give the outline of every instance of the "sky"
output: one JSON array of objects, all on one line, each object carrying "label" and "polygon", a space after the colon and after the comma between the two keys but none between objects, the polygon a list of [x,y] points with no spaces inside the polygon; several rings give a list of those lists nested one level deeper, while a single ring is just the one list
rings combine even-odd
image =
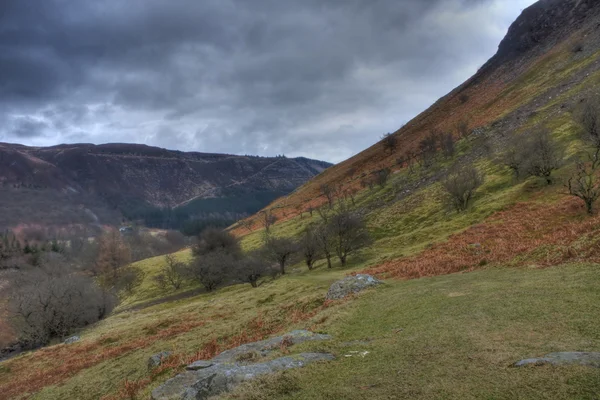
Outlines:
[{"label": "sky", "polygon": [[394,131],[474,74],[496,51],[509,26],[532,0],[105,0],[1,0],[0,5],[0,141],[42,146],[66,143],[139,143],[179,150],[238,154],[303,156],[337,163],[376,143],[383,134]]}]

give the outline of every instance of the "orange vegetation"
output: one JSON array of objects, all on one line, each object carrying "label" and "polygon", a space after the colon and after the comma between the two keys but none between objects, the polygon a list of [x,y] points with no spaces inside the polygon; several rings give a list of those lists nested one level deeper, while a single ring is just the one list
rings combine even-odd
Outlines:
[{"label": "orange vegetation", "polygon": [[555,204],[529,203],[518,203],[507,210],[496,213],[484,222],[452,236],[447,242],[435,245],[416,256],[397,259],[367,269],[364,271],[382,277],[402,278],[407,279],[446,274],[477,269],[489,264],[503,264],[548,266],[555,265],[568,261],[589,261],[600,262],[600,216],[586,217],[579,202],[575,199],[569,198]]}]

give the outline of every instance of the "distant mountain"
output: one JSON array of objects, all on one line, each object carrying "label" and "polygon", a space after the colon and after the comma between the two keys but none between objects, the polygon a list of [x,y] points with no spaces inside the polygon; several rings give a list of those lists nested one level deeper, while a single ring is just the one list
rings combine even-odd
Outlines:
[{"label": "distant mountain", "polygon": [[31,147],[15,144],[0,143],[0,228],[28,225],[54,226],[120,223],[122,219],[142,221],[150,226],[164,228],[179,228],[195,219],[229,222],[242,216],[257,211],[279,196],[289,193],[330,166],[327,162],[300,158],[243,156],[174,151],[137,144],[72,144],[49,147]]}]

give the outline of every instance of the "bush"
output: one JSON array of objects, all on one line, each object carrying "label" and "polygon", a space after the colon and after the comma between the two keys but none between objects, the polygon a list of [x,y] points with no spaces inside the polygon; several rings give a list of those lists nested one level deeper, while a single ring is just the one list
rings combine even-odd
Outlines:
[{"label": "bush", "polygon": [[377,184],[381,187],[385,187],[391,174],[391,170],[389,168],[385,168],[376,172],[375,176],[375,180]]},{"label": "bush", "polygon": [[505,153],[503,157],[503,163],[511,169],[517,178],[525,175],[530,176],[536,176],[544,178],[548,184],[552,183],[551,173],[560,167],[562,157],[557,145],[546,128],[542,127],[537,127],[532,131],[514,138],[511,146]]},{"label": "bush", "polygon": [[232,275],[232,270],[236,264],[236,259],[232,254],[227,252],[223,249],[219,249],[205,254],[201,256],[196,256],[187,268],[187,274],[190,279],[194,280],[204,286],[209,293],[214,290],[224,282],[226,278]]},{"label": "bush", "polygon": [[165,290],[168,288],[172,288],[174,290],[178,290],[181,286],[183,284],[186,272],[186,268],[185,264],[177,261],[171,254],[165,256],[165,263],[161,269],[161,271],[155,278],[158,285],[161,289]]},{"label": "bush", "polygon": [[53,337],[63,339],[75,329],[83,327],[106,317],[112,310],[116,304],[116,296],[100,288],[91,278],[76,272],[64,266],[50,263],[26,272],[20,272],[10,283],[8,301],[8,309],[14,331],[18,333],[19,339],[24,343],[31,345],[46,345]]},{"label": "bush", "polygon": [[463,211],[467,209],[476,191],[483,184],[483,177],[477,170],[477,169],[471,166],[464,166],[451,171],[448,175],[442,182],[442,186],[446,192],[448,200],[458,212]]},{"label": "bush", "polygon": [[237,238],[228,232],[226,231],[214,228],[208,228],[199,235],[197,243],[192,249],[194,256],[200,256],[208,254],[215,251],[221,251],[235,255],[240,254],[241,250]]},{"label": "bush", "polygon": [[587,142],[595,149],[600,149],[600,96],[596,95],[585,102],[576,114],[576,119],[582,130],[583,140]]},{"label": "bush", "polygon": [[381,142],[384,149],[384,151],[388,152],[391,154],[395,153],[397,149],[398,144],[398,140],[396,136],[392,133],[388,133],[384,135],[383,135],[381,139]]}]

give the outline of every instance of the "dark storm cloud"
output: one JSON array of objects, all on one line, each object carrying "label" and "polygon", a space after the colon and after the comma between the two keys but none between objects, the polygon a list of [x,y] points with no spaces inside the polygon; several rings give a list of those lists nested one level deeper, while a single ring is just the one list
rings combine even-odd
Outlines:
[{"label": "dark storm cloud", "polygon": [[139,142],[185,150],[245,153],[302,155],[338,161],[374,142],[378,136],[399,126],[471,74],[488,57],[492,55],[508,24],[530,0],[343,0],[290,2],[277,0],[131,0],[125,1],[4,0],[0,6],[0,121],[0,139],[37,144],[51,144],[72,140],[94,142],[116,141]]}]

